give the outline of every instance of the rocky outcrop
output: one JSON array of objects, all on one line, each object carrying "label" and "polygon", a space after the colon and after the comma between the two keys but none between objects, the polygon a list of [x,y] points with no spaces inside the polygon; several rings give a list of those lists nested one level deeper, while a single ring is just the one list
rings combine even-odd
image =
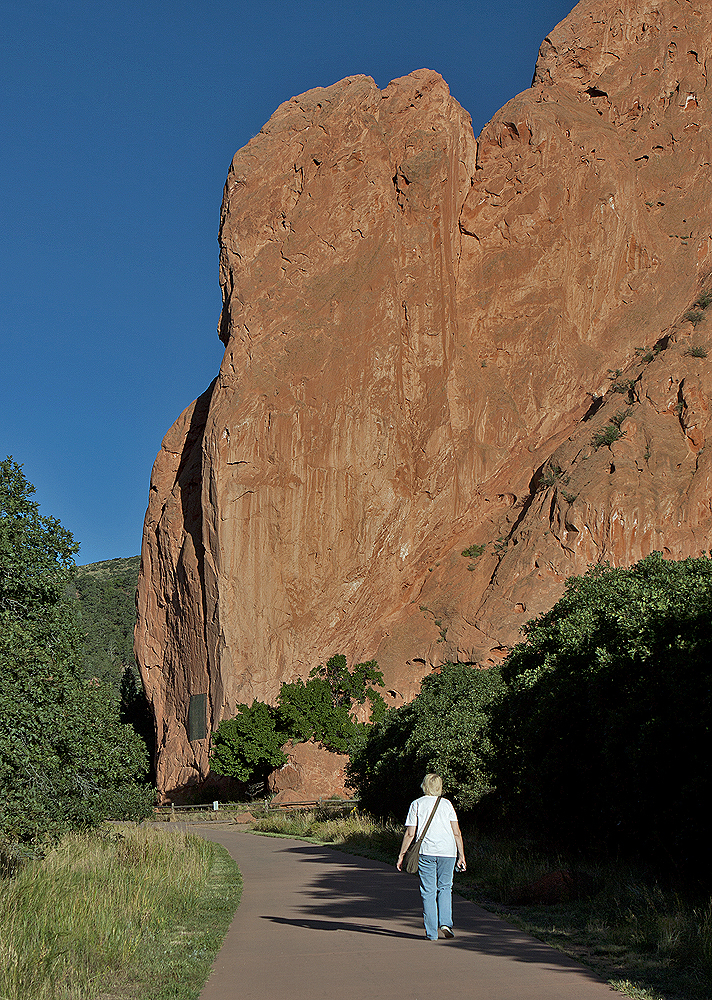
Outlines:
[{"label": "rocky outcrop", "polygon": [[348,799],[352,791],[346,786],[345,767],[348,760],[347,756],[329,751],[311,742],[292,745],[291,741],[285,748],[287,762],[269,776],[268,785],[272,798],[271,805],[287,805],[291,803],[314,802],[334,796]]},{"label": "rocky outcrop", "polygon": [[712,3],[582,1],[542,44],[531,89],[509,101],[475,140],[469,118],[434,71],[420,70],[379,90],[370,78],[357,76],[287,101],[233,161],[225,187],[220,226],[223,362],[215,382],[169,430],[154,468],[142,550],[135,650],[157,721],[159,786],[165,790],[196,782],[208,772],[208,733],[241,702],[275,698],[280,685],[342,651],[351,662],[377,658],[394,704],[414,697],[423,674],[445,659],[484,664],[500,660],[524,623],[559,598],[566,577],[603,558],[624,566],[657,548],[676,558],[708,549],[712,495],[707,438],[712,377],[708,309],[694,306],[712,274],[712,200],[707,52],[712,36]]}]

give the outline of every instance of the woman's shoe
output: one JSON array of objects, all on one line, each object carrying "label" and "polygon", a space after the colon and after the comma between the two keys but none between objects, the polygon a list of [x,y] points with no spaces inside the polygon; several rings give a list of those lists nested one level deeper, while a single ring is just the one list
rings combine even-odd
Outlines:
[{"label": "woman's shoe", "polygon": [[452,928],[448,926],[440,926],[440,930],[443,934],[445,938],[454,938],[454,932]]}]

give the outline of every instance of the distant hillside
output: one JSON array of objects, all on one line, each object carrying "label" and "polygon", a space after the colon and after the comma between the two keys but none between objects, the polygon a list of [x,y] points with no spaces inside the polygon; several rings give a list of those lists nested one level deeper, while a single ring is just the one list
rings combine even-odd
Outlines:
[{"label": "distant hillside", "polygon": [[87,677],[97,677],[108,682],[118,691],[125,671],[128,666],[137,677],[137,671],[133,653],[133,634],[135,622],[135,598],[140,560],[138,556],[112,559],[77,567],[75,582],[81,627],[85,638],[84,655],[84,672]]},{"label": "distant hillside", "polygon": [[125,572],[130,572],[137,582],[140,560],[140,554],[136,556],[106,560],[80,566],[77,566],[77,574],[84,576],[102,576],[102,577],[119,575]]}]

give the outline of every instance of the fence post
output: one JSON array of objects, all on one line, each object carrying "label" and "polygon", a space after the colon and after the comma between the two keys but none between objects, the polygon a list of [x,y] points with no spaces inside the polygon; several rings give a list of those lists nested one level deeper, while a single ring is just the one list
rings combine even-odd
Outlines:
[{"label": "fence post", "polygon": [[219,809],[219,802],[216,800],[214,800],[213,803],[213,811],[218,811]]},{"label": "fence post", "polygon": [[173,801],[171,803],[171,815],[170,820],[171,822],[175,821],[175,805]]}]

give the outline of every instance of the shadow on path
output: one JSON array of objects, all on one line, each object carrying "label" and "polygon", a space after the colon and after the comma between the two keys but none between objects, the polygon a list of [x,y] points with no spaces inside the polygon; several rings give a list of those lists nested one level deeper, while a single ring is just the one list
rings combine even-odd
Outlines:
[{"label": "shadow on path", "polygon": [[350,923],[332,920],[300,919],[289,919],[282,917],[265,915],[260,918],[279,924],[286,924],[316,930],[336,931],[341,930],[365,934],[374,934],[389,937],[420,939],[425,935],[403,932],[374,925],[369,925],[354,922]]},{"label": "shadow on path", "polygon": [[441,993],[456,1000],[612,1000],[608,985],[567,957],[455,894],[453,901],[455,939],[426,942],[418,880],[386,864],[306,842],[257,836],[240,829],[203,827],[194,831],[225,846],[239,865],[244,881],[242,900],[200,1000],[274,1000],[275,996],[298,1000],[332,1000],[345,992],[366,1000],[418,1000]]},{"label": "shadow on path", "polygon": [[[313,869],[303,878],[304,890],[299,902],[306,919],[320,918],[315,921],[326,928],[343,921],[364,933],[364,924],[382,928],[377,932],[385,935],[424,938],[418,878],[397,871],[394,866],[315,845],[286,841],[282,850],[300,863]],[[522,962],[570,965],[573,960],[453,892],[454,939],[439,942],[451,949],[463,949]],[[405,920],[420,929],[418,933],[398,930]],[[582,973],[599,982],[594,973],[582,968]]]}]

